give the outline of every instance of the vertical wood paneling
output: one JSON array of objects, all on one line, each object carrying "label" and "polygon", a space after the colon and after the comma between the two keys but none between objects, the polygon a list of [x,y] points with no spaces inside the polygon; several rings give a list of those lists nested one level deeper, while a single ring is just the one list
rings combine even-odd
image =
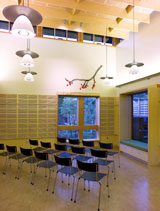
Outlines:
[{"label": "vertical wood paneling", "polygon": [[0,97],[0,139],[5,139],[28,138],[39,138],[52,137],[56,137],[56,105],[57,103],[56,96],[48,95],[7,95],[1,94]]}]

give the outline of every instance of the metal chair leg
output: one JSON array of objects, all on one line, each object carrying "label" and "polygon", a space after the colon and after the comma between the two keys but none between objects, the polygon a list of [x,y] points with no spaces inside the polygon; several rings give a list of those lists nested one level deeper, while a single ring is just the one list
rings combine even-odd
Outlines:
[{"label": "metal chair leg", "polygon": [[76,203],[77,196],[78,188],[79,181],[81,178],[79,176],[77,183],[75,196],[74,203]]},{"label": "metal chair leg", "polygon": [[7,155],[6,159],[3,169],[2,173],[5,175],[7,170],[8,165],[8,161],[9,159]]},{"label": "metal chair leg", "polygon": [[120,150],[118,153],[119,166],[120,169]]},{"label": "metal chair leg", "polygon": [[102,183],[98,182],[100,187],[99,188],[99,193],[98,206],[98,211],[100,210],[100,206],[101,194],[101,184]]},{"label": "metal chair leg", "polygon": [[90,182],[88,180],[88,192],[90,192]]},{"label": "metal chair leg", "polygon": [[73,180],[72,189],[71,202],[73,199],[73,194],[75,181],[75,176],[73,176]]},{"label": "metal chair leg", "polygon": [[49,171],[48,183],[47,186],[46,191],[48,191],[49,187],[50,179],[51,173],[51,169],[48,169]]},{"label": "metal chair leg", "polygon": [[52,194],[54,194],[55,187],[57,178],[58,171],[57,170],[54,183],[53,188]]},{"label": "metal chair leg", "polygon": [[116,180],[116,176],[115,169],[115,163],[113,159],[113,166],[114,176],[114,180]]}]

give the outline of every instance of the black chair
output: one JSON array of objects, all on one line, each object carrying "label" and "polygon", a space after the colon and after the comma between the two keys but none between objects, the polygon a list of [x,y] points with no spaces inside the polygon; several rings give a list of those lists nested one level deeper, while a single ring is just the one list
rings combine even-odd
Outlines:
[{"label": "black chair", "polygon": [[6,174],[7,169],[8,165],[8,159],[10,162],[10,166],[11,164],[11,159],[17,160],[18,161],[18,165],[17,172],[15,178],[16,179],[18,179],[18,175],[21,165],[21,160],[27,156],[20,153],[17,153],[17,147],[15,146],[10,146],[6,145],[7,150],[7,154],[6,161],[4,169],[3,174]]},{"label": "black chair", "polygon": [[10,146],[6,145],[7,150],[6,155],[6,159],[3,169],[3,171],[2,171],[4,175],[6,174],[8,166],[8,160],[10,163],[11,166],[11,160],[10,159],[15,155],[17,155],[13,158],[17,159],[16,158],[18,159],[17,154],[17,147],[15,146]]},{"label": "black chair", "polygon": [[74,159],[87,162],[88,160],[92,158],[93,157],[87,156],[85,156],[85,148],[83,147],[75,146],[71,146],[71,148],[72,152],[76,154],[76,157],[75,155]]},{"label": "black chair", "polygon": [[[50,179],[51,173],[51,169],[56,165],[53,161],[49,160],[48,155],[48,153],[44,152],[39,152],[35,151],[35,155],[37,159],[39,162],[37,163],[37,167],[40,168],[44,168],[46,170],[47,168],[49,172],[47,173],[49,173],[48,176],[49,174],[48,178],[48,182],[47,186],[46,191],[48,191]],[[33,179],[33,183],[32,184],[34,185],[35,178],[37,170],[37,169],[36,167],[35,175]]]},{"label": "black chair", "polygon": [[[5,151],[5,147],[4,144],[0,144],[0,151],[2,151],[0,154],[0,156],[5,157],[9,156],[8,155],[8,153],[9,152]],[[4,175],[4,168],[3,166],[2,172]],[[4,166],[5,166],[5,165],[4,164]]]},{"label": "black chair", "polygon": [[[62,184],[63,182],[63,174],[68,175],[69,179],[71,175],[73,178],[72,192],[71,197],[71,202],[73,199],[73,195],[75,180],[75,175],[78,171],[78,168],[72,166],[72,162],[71,158],[66,158],[60,157],[55,155],[55,161],[57,165],[62,166],[57,170],[55,179],[52,193],[54,193],[55,189],[55,187],[57,179],[57,174],[60,173],[62,174]],[[69,186],[69,183],[68,184]]]},{"label": "black chair", "polygon": [[42,142],[41,140],[40,144],[41,142],[41,147],[45,148],[43,149],[48,149],[46,150],[44,151],[49,154],[53,154],[57,152],[57,150],[55,150],[51,149],[51,143],[49,142]]},{"label": "black chair", "polygon": [[74,145],[79,145],[80,143],[79,139],[71,139],[70,137],[69,142],[69,144]]},{"label": "black chair", "polygon": [[68,152],[67,151],[67,146],[63,144],[64,145],[60,144],[53,144],[55,145],[55,149],[60,152],[58,155],[60,157],[69,157],[73,156],[73,154]]},{"label": "black chair", "polygon": [[[29,143],[31,148],[35,151],[40,151],[45,150],[41,147],[38,147],[38,141],[39,140],[33,140],[29,139]],[[37,146],[37,147],[32,148],[32,146]]]},{"label": "black chair", "polygon": [[[99,142],[99,144],[100,148],[105,149],[107,149],[112,150],[113,148],[113,144],[111,143],[105,143]],[[119,152],[112,151],[108,151],[108,155],[112,156],[114,160],[114,155],[118,155],[119,165],[119,169],[120,167],[120,157]]]},{"label": "black chair", "polygon": [[[76,191],[75,195],[75,199],[74,202],[76,202],[77,195],[78,189],[78,187],[80,179],[83,179],[84,181],[93,182],[97,182],[99,185],[99,195],[98,206],[98,210],[100,210],[100,206],[101,192],[101,184],[100,180],[104,178],[107,175],[104,173],[100,173],[98,170],[98,163],[90,163],[82,162],[78,160],[77,161],[78,167],[82,172],[82,173],[79,177],[77,183]],[[109,191],[108,193],[108,197],[110,197],[109,195]]]},{"label": "black chair", "polygon": [[96,158],[97,158],[99,159],[95,159],[94,162],[100,164],[98,165],[107,166],[108,168],[107,180],[107,184],[109,187],[108,183],[109,171],[109,167],[111,163],[113,166],[114,175],[114,179],[116,179],[115,172],[115,165],[114,160],[107,160],[108,152],[108,151],[101,150],[97,149],[91,149],[91,155]]},{"label": "black chair", "polygon": [[62,143],[66,143],[67,141],[68,140],[64,137],[57,137],[57,142]]},{"label": "black chair", "polygon": [[20,150],[21,154],[25,156],[26,157],[22,160],[20,168],[19,167],[19,172],[17,174],[17,179],[20,179],[21,171],[22,171],[22,167],[23,163],[26,163],[30,165],[30,182],[32,185],[32,177],[34,172],[35,174],[35,165],[38,161],[37,160],[33,155],[32,149],[29,148],[29,149],[24,148],[20,147]]},{"label": "black chair", "polygon": [[5,152],[5,148],[4,144],[0,144],[0,151],[2,151],[0,154],[0,156],[7,156],[8,154],[6,150]]},{"label": "black chair", "polygon": [[86,152],[90,152],[90,147],[94,147],[94,141],[86,141],[82,140],[82,142],[83,146],[87,147]]}]

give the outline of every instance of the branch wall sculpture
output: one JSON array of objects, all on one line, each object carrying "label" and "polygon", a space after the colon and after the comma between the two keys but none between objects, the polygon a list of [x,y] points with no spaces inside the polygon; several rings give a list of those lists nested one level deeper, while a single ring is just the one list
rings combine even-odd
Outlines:
[{"label": "branch wall sculpture", "polygon": [[82,81],[84,82],[80,84],[81,86],[80,85],[80,90],[83,89],[88,88],[89,87],[88,83],[90,83],[88,82],[93,80],[93,83],[91,88],[94,89],[95,87],[96,82],[95,78],[98,72],[102,67],[102,64],[95,72],[93,76],[89,79],[77,79],[69,80],[66,78],[64,79],[68,82],[67,86],[71,86],[72,85],[74,81]]}]

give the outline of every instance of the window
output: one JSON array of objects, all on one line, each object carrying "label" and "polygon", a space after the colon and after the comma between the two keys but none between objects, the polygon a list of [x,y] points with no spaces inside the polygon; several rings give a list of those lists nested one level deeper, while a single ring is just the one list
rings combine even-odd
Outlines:
[{"label": "window", "polygon": [[104,36],[99,35],[95,35],[95,43],[100,44],[104,44]]},{"label": "window", "polygon": [[89,43],[93,43],[93,34],[84,33],[83,36],[83,41]]},{"label": "window", "polygon": [[58,136],[61,137],[71,138],[88,139],[98,139],[99,131],[98,132],[99,126],[99,99],[98,97],[94,97],[70,96],[59,96],[58,99]]},{"label": "window", "polygon": [[56,34],[55,38],[62,39],[66,39],[66,30],[58,29],[56,29]]},{"label": "window", "polygon": [[74,31],[68,31],[68,39],[67,37],[68,40],[77,41],[78,37],[78,33]]},{"label": "window", "polygon": [[147,92],[145,92],[143,93],[133,94],[132,97],[132,131],[132,137],[134,140],[138,140],[144,142],[148,142],[148,96]]},{"label": "window", "polygon": [[110,37],[106,36],[105,38],[106,42],[105,40],[106,45],[112,45],[112,37]]},{"label": "window", "polygon": [[76,97],[59,97],[58,102],[58,125],[62,126],[63,125],[69,125],[69,126],[73,125],[77,125],[78,123],[78,115],[77,111],[78,107],[78,98]]},{"label": "window", "polygon": [[47,37],[52,38],[54,37],[54,29],[53,28],[43,27],[43,37]]},{"label": "window", "polygon": [[9,31],[8,27],[8,23],[9,22],[5,21],[0,20],[0,31],[8,32]]}]

